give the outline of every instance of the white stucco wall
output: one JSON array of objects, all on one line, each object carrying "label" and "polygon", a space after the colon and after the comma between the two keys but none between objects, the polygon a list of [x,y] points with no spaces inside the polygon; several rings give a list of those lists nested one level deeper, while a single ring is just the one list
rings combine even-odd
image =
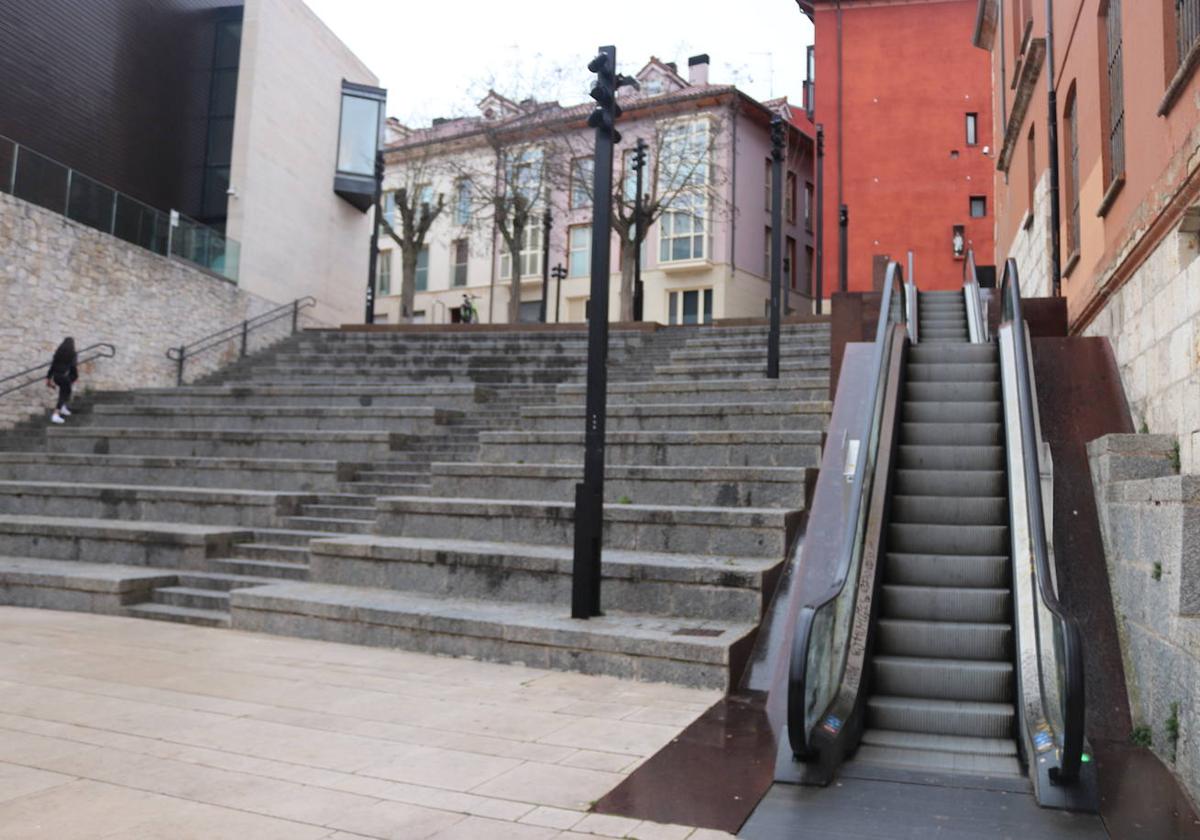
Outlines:
[{"label": "white stucco wall", "polygon": [[338,141],[342,80],[375,86],[376,78],[301,0],[246,0],[239,74],[230,184],[235,192],[228,202],[228,234],[241,244],[240,285],[250,292],[281,303],[310,294],[319,299],[318,317],[329,322],[362,322],[365,299],[370,229],[369,218],[332,192]]}]

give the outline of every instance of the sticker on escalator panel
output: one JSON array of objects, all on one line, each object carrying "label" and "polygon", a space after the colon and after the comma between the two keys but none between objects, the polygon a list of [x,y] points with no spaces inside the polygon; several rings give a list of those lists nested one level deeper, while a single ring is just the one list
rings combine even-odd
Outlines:
[{"label": "sticker on escalator panel", "polygon": [[1047,731],[1041,730],[1034,733],[1033,740],[1036,752],[1044,752],[1053,748],[1054,745],[1052,735]]},{"label": "sticker on escalator panel", "polygon": [[841,719],[833,715],[828,715],[822,723],[823,728],[835,735],[841,728],[843,723]]}]

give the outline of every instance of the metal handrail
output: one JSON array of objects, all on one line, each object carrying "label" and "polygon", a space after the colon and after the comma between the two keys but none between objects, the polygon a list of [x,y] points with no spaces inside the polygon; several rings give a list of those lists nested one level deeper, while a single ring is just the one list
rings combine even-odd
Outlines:
[{"label": "metal handrail", "polygon": [[968,325],[969,339],[971,343],[987,343],[990,339],[986,310],[981,301],[977,272],[973,249],[969,249],[966,254],[963,273],[963,289]]},{"label": "metal handrail", "polygon": [[[2,378],[0,378],[0,385],[39,372],[39,375],[0,391],[0,397],[37,383],[45,381],[46,377],[40,374],[48,368],[48,364],[42,363]],[[116,350],[115,346],[109,343],[96,343],[77,351],[76,365],[81,365],[99,358],[111,358],[115,356]]]},{"label": "metal handrail", "polygon": [[1085,709],[1083,643],[1078,624],[1063,608],[1054,589],[1049,557],[1040,479],[1039,453],[1034,413],[1028,348],[1022,311],[1019,275],[1015,260],[1010,257],[1005,265],[1001,291],[1003,317],[1012,325],[1016,379],[1029,533],[1032,546],[1038,593],[1044,606],[1053,617],[1060,632],[1055,635],[1055,651],[1064,689],[1061,693],[1062,717],[1064,730],[1060,766],[1049,771],[1051,780],[1059,784],[1070,784],[1078,779],[1082,762],[1084,743]]},{"label": "metal handrail", "polygon": [[[893,324],[892,311],[895,303],[901,307],[899,322],[909,322],[914,314],[909,312],[902,267],[893,260],[887,268],[873,348],[871,382],[868,392],[871,410],[865,411],[860,429],[859,448],[855,465],[841,553],[833,581],[825,592],[802,605],[797,613],[790,659],[787,709],[788,735],[793,754],[801,758],[815,758],[811,733],[806,725],[805,704],[808,680],[808,662],[813,624],[818,612],[838,598],[846,586],[854,559],[858,533],[865,525],[867,467],[869,444],[876,430],[875,406],[880,399],[885,383],[887,359]],[[838,683],[845,677],[845,660],[843,655]]]},{"label": "metal handrail", "polygon": [[293,300],[293,301],[224,329],[203,337],[191,343],[168,349],[164,355],[177,364],[177,385],[182,385],[186,360],[226,342],[241,337],[240,357],[245,357],[248,352],[249,333],[253,330],[279,320],[290,315],[292,319],[292,335],[298,331],[299,310],[315,306],[317,302],[311,295]]}]

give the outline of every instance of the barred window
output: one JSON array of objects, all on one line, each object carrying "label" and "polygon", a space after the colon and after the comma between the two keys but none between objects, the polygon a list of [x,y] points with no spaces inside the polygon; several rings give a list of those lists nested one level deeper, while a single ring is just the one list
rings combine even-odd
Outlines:
[{"label": "barred window", "polygon": [[1107,116],[1107,149],[1106,186],[1111,184],[1124,174],[1125,168],[1123,72],[1122,5],[1121,0],[1108,0],[1104,13],[1105,25],[1101,30],[1105,42],[1102,54],[1106,55],[1106,76],[1102,81],[1106,85],[1103,93]]}]

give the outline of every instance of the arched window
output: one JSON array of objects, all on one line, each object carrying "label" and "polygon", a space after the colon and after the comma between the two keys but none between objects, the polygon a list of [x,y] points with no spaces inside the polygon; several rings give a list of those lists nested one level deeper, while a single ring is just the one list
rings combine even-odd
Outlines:
[{"label": "arched window", "polygon": [[1073,80],[1066,96],[1063,119],[1065,132],[1066,156],[1066,166],[1065,203],[1068,214],[1067,225],[1067,248],[1068,260],[1079,251],[1080,245],[1079,150],[1079,136],[1077,102],[1075,82]]}]

